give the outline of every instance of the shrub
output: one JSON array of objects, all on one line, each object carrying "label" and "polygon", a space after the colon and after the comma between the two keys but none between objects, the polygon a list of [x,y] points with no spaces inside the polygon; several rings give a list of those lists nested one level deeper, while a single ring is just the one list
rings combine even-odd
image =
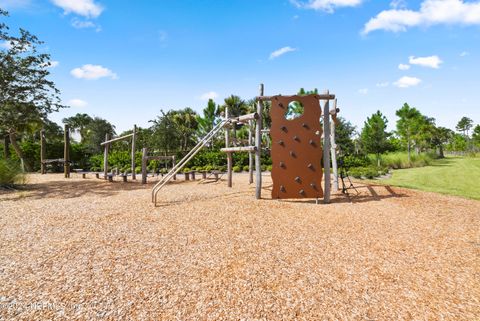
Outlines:
[{"label": "shrub", "polygon": [[20,166],[17,162],[8,160],[3,160],[3,158],[0,162],[0,186],[5,186],[10,187],[18,183],[23,183],[25,179],[25,176],[22,171]]},{"label": "shrub", "polygon": [[138,174],[140,174],[142,170],[141,166],[137,166],[135,169],[135,173]]},{"label": "shrub", "polygon": [[183,170],[183,173],[186,173],[191,171],[191,169],[187,167],[186,166]]},{"label": "shrub", "polygon": [[234,171],[232,172],[238,173],[242,171],[242,168],[239,166],[233,166],[232,170]]},{"label": "shrub", "polygon": [[204,170],[206,171],[210,171],[209,172],[213,170],[213,166],[209,165],[205,165],[207,166],[204,166]]},{"label": "shrub", "polygon": [[272,165],[267,165],[267,171],[270,171],[271,173],[272,169]]},{"label": "shrub", "polygon": [[250,166],[246,165],[243,167],[243,171],[249,172],[247,171],[249,171],[249,167]]}]

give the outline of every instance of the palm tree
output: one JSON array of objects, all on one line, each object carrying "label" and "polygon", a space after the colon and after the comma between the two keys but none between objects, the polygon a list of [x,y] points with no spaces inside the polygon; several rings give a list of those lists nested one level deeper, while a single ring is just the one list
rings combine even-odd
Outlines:
[{"label": "palm tree", "polygon": [[87,114],[83,113],[84,114],[78,113],[76,115],[68,118],[65,118],[61,121],[65,124],[69,126],[72,131],[75,131],[79,133],[81,138],[81,143],[84,143],[87,136],[86,128],[92,123],[93,119]]}]

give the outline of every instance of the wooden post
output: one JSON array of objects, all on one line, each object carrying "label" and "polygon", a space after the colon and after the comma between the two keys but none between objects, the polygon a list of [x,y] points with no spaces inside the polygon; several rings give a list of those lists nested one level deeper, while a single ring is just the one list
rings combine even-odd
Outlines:
[{"label": "wooden post", "polygon": [[134,125],[133,131],[131,151],[131,164],[132,176],[132,180],[136,180],[136,174],[135,170],[136,166],[135,158],[136,146],[136,135],[137,127],[138,126]]},{"label": "wooden post", "polygon": [[64,131],[64,174],[65,178],[69,178],[70,176],[70,162],[69,164],[70,159],[69,155],[70,143],[69,126],[65,124]]},{"label": "wooden post", "polygon": [[[228,187],[232,187],[232,172],[233,174],[232,166],[233,160],[232,153],[228,152],[227,155],[227,169]],[[229,126],[225,126],[225,147],[228,148],[229,146],[230,137],[229,132]],[[228,105],[225,109],[225,119],[229,119],[229,112]]]},{"label": "wooden post", "polygon": [[[332,161],[333,177],[333,192],[337,192],[339,188],[338,177],[337,156],[337,147],[335,139],[335,123],[332,118],[331,127],[331,131],[330,135],[331,141],[331,157]],[[333,109],[336,113],[337,105],[337,99],[335,99],[334,102],[334,107]]]},{"label": "wooden post", "polygon": [[[255,153],[255,158],[256,180],[256,199],[261,199],[262,174],[261,163],[261,146],[262,134],[263,112],[263,103],[259,100],[257,103],[257,112],[259,116],[256,122],[256,130],[255,145],[257,149]],[[259,96],[264,96],[264,85],[260,83],[259,90]]]},{"label": "wooden post", "polygon": [[45,162],[46,156],[46,146],[45,135],[45,131],[43,128],[40,132],[40,141],[41,147],[40,151],[41,169],[41,174],[46,174],[46,166]]},{"label": "wooden post", "polygon": [[[104,147],[104,177],[105,181],[107,179],[108,171],[108,160],[109,144],[105,144]],[[105,136],[105,141],[107,141],[109,140],[109,136],[108,132]]]},{"label": "wooden post", "polygon": [[[253,152],[249,152],[249,184],[252,184],[253,182],[253,176],[254,158],[254,154]],[[249,127],[248,140],[248,144],[249,146],[253,146],[254,142],[253,141],[253,127],[254,123],[253,120],[249,120]]]},{"label": "wooden post", "polygon": [[[324,104],[323,123],[323,132],[324,138],[323,151],[324,173],[324,203],[326,204],[330,203],[330,119],[329,104],[329,100],[327,99]],[[327,96],[329,94],[328,89],[326,92]]]},{"label": "wooden post", "polygon": [[147,184],[147,156],[148,152],[147,148],[143,148],[142,151],[142,184]]}]

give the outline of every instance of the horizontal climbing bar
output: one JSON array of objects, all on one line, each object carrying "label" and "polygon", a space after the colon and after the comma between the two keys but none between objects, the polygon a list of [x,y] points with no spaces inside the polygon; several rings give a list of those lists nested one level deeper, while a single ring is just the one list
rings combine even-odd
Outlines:
[{"label": "horizontal climbing bar", "polygon": [[[276,98],[277,97],[287,97],[285,98],[296,97],[294,96],[283,96],[277,95],[279,96],[257,96],[256,99],[258,101],[270,101]],[[331,94],[316,94],[315,97],[320,100],[331,100],[335,99],[335,95]]]},{"label": "horizontal climbing bar", "polygon": [[112,139],[101,143],[102,146],[108,144],[112,143],[113,142],[125,139],[134,135],[132,134],[134,133],[123,136]]},{"label": "horizontal climbing bar", "polygon": [[245,146],[241,147],[234,147],[222,148],[221,151],[226,153],[237,152],[253,152],[257,150],[257,147],[255,146]]},{"label": "horizontal climbing bar", "polygon": [[255,120],[259,118],[259,117],[258,113],[254,112],[255,113],[252,113],[229,119],[231,122],[236,123],[243,122],[241,123],[246,122],[250,120]]}]

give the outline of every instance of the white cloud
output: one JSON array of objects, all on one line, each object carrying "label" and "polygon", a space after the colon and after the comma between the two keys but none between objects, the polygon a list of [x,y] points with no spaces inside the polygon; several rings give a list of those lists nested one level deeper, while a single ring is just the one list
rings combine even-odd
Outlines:
[{"label": "white cloud", "polygon": [[299,8],[318,10],[324,11],[329,13],[333,13],[336,8],[343,7],[354,7],[360,5],[364,0],[290,0],[290,2]]},{"label": "white cloud", "polygon": [[421,83],[421,79],[414,77],[405,76],[393,83],[396,87],[402,88],[406,88],[414,86],[416,86]]},{"label": "white cloud", "polygon": [[78,29],[89,28],[95,28],[95,31],[99,32],[100,30],[101,32],[101,26],[100,26],[89,20],[81,20],[77,18],[73,18],[75,19],[72,19],[71,24],[74,28]]},{"label": "white cloud", "polygon": [[411,66],[407,64],[399,64],[398,67],[398,69],[403,70],[409,70]]},{"label": "white cloud", "polygon": [[79,108],[85,107],[89,104],[86,101],[76,98],[68,101],[68,105]]},{"label": "white cloud", "polygon": [[403,9],[407,7],[407,4],[405,0],[392,0],[390,3],[390,7],[391,7],[395,9]]},{"label": "white cloud", "polygon": [[94,2],[94,0],[51,0],[55,5],[63,9],[66,14],[73,13],[89,18],[95,18],[99,16],[102,12],[104,8],[99,4]]},{"label": "white cloud", "polygon": [[86,64],[81,67],[73,69],[71,73],[75,78],[86,79],[91,80],[106,77],[113,79],[117,79],[117,75],[111,71],[111,70],[100,65],[98,65]]},{"label": "white cloud", "polygon": [[217,98],[218,98],[219,94],[214,91],[209,91],[211,92],[207,92],[203,94],[198,98],[201,100],[206,100],[213,99],[213,100]]},{"label": "white cloud", "polygon": [[438,69],[443,62],[438,56],[434,55],[435,56],[421,57],[409,56],[409,63],[413,65],[417,65],[425,67],[433,68],[434,69]]},{"label": "white cloud", "polygon": [[367,34],[376,30],[383,30],[395,32],[406,31],[408,27],[423,26],[428,26],[440,24],[447,24],[451,25],[455,24],[464,25],[480,25],[480,1],[466,2],[463,0],[424,0],[421,4],[419,11],[408,10],[404,9],[393,9],[382,11],[375,17],[369,20],[365,25],[362,33]]},{"label": "white cloud", "polygon": [[282,48],[281,48],[271,53],[269,59],[271,60],[280,57],[280,56],[285,54],[289,52],[293,52],[298,50],[295,48],[289,47],[291,46],[287,46]]},{"label": "white cloud", "polygon": [[460,57],[465,57],[469,55],[470,55],[470,53],[466,51],[462,51],[464,52],[460,53]]},{"label": "white cloud", "polygon": [[382,83],[377,83],[376,86],[381,88],[386,87],[390,86],[389,85],[389,82],[380,82]]},{"label": "white cloud", "polygon": [[361,88],[363,89],[359,89],[358,92],[359,94],[363,95],[367,95],[368,93],[368,88]]}]

